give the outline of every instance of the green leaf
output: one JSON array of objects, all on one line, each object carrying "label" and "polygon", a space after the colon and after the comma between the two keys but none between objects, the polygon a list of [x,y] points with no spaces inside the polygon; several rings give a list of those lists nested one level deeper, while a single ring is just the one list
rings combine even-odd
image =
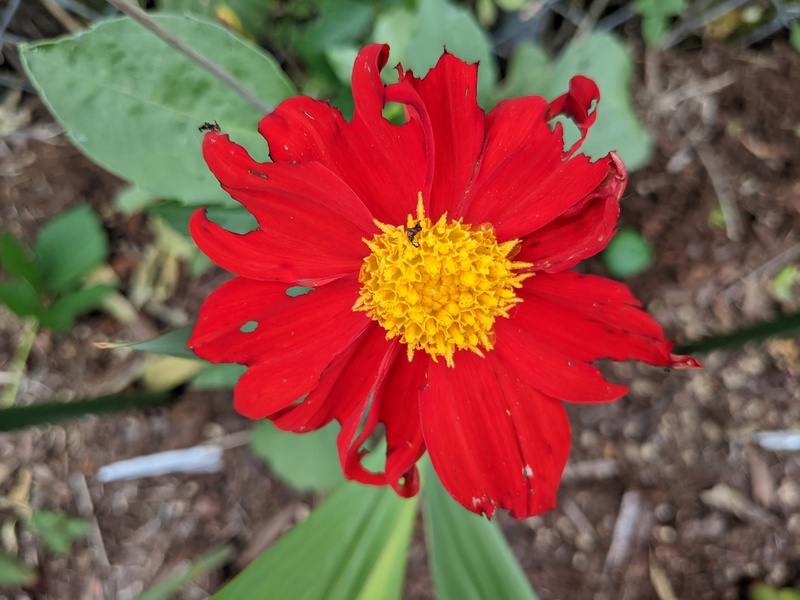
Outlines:
[{"label": "green leaf", "polygon": [[174,330],[152,339],[141,342],[106,342],[97,344],[98,347],[111,349],[116,348],[131,348],[140,351],[161,354],[183,358],[196,358],[195,354],[187,348],[188,341],[191,335],[193,325],[189,325]]},{"label": "green leaf", "polygon": [[388,64],[396,64],[406,57],[409,43],[413,35],[416,24],[416,14],[408,10],[399,8],[382,12],[376,19],[371,38],[375,43],[384,43],[390,45],[391,56]]},{"label": "green leaf", "polygon": [[49,511],[35,511],[31,515],[27,523],[31,530],[38,534],[47,547],[57,554],[68,555],[72,542],[86,537],[90,528],[88,522],[79,518],[72,518],[61,512]]},{"label": "green leaf", "polygon": [[55,291],[62,292],[76,286],[84,276],[92,270],[105,262],[108,252],[106,234],[99,219],[89,206],[83,205],[70,210],[50,221],[41,228],[36,239],[36,260],[42,272],[42,278],[46,287]]},{"label": "green leaf", "polygon": [[548,65],[544,51],[533,46],[522,43],[511,59],[508,77],[496,94],[496,100],[533,94],[553,99],[565,93],[569,88],[569,80],[576,75],[585,75],[596,81],[601,93],[601,99],[597,108],[597,118],[580,150],[593,158],[600,158],[612,150],[617,151],[629,170],[633,171],[645,165],[649,159],[652,150],[650,137],[640,122],[633,108],[630,92],[630,82],[632,67],[630,56],[622,43],[615,36],[608,34],[590,34],[565,50],[557,59]]},{"label": "green leaf", "polygon": [[167,600],[184,586],[199,577],[221,567],[230,561],[234,555],[232,548],[228,546],[212,549],[212,550],[204,554],[190,564],[182,568],[173,576],[137,596],[135,600]]},{"label": "green leaf", "polygon": [[99,306],[104,299],[115,290],[115,286],[102,284],[81,289],[60,298],[49,308],[39,315],[42,326],[58,331],[64,331],[70,329],[77,317]]},{"label": "green leaf", "polygon": [[740,347],[750,342],[756,342],[772,337],[790,337],[800,331],[800,311],[782,316],[772,320],[765,321],[724,334],[708,336],[695,341],[677,346],[672,352],[679,354],[688,354],[705,353],[715,350]]},{"label": "green leaf", "polygon": [[147,192],[133,185],[129,185],[122,189],[115,197],[113,201],[115,207],[121,212],[126,215],[130,215],[146,208],[157,202],[157,199]]},{"label": "green leaf", "polygon": [[550,58],[546,51],[541,47],[527,42],[522,42],[516,48],[509,61],[506,77],[499,91],[499,99],[520,97],[533,94],[540,95],[549,94],[550,81],[552,77],[551,71]]},{"label": "green leaf", "polygon": [[670,19],[680,14],[687,7],[687,0],[636,0],[633,4],[633,9],[642,16],[643,21],[642,26],[643,35],[648,45],[655,46],[659,44],[668,30]]},{"label": "green leaf", "polygon": [[205,17],[209,20],[219,20],[227,24],[231,30],[243,32],[254,38],[260,37],[265,31],[268,25],[267,18],[270,4],[261,0],[160,0],[157,6],[164,11],[179,14],[187,14],[197,17]]},{"label": "green leaf", "polygon": [[627,278],[635,276],[647,270],[653,262],[653,254],[651,245],[641,234],[634,230],[627,228],[622,228],[615,234],[602,254],[603,261],[609,273],[615,278]]},{"label": "green leaf", "polygon": [[190,385],[191,389],[197,390],[204,389],[232,389],[247,369],[247,367],[242,365],[236,364],[221,363],[208,365],[198,375],[194,377]]},{"label": "green leaf", "polygon": [[800,18],[796,18],[791,22],[789,27],[790,31],[790,40],[795,49],[800,52]]},{"label": "green leaf", "polygon": [[0,283],[0,302],[19,317],[38,316],[41,308],[39,295],[33,287],[27,281],[21,280],[14,280],[6,282]]},{"label": "green leaf", "polygon": [[214,596],[212,600],[266,600],[276,598],[311,600],[399,600],[402,590],[407,550],[415,522],[417,499],[402,499],[390,488],[346,484],[312,512],[306,521],[297,526],[257,559],[227,586]]},{"label": "green leaf", "polygon": [[[197,128],[205,122],[216,120],[225,132],[249,148],[257,160],[266,160],[266,145],[255,129],[262,114],[245,100],[217,79],[159,40],[128,17],[99,22],[81,34],[19,47],[23,63],[31,80],[48,106],[78,147],[99,164],[154,196],[179,199],[191,204],[204,204],[215,201],[232,204],[228,194],[222,191],[203,161],[200,147],[202,135]],[[272,106],[295,93],[293,86],[272,57],[216,24],[191,18],[171,15],[154,15],[158,23],[177,35],[204,55],[227,69],[235,78]]]},{"label": "green leaf", "polygon": [[31,586],[35,584],[38,578],[37,573],[22,562],[22,561],[0,549],[0,586]]},{"label": "green leaf", "polygon": [[446,47],[447,51],[468,62],[480,62],[478,85],[479,102],[485,106],[498,77],[498,70],[490,39],[469,10],[445,0],[420,0],[414,13],[401,10],[390,11],[378,19],[372,36],[376,41],[390,43],[392,52],[389,64],[402,63],[405,69],[412,70],[417,77],[422,77],[436,64]]},{"label": "green leaf", "polygon": [[336,424],[331,424],[319,430],[302,434],[280,431],[272,422],[265,420],[256,424],[251,435],[251,446],[254,453],[268,463],[275,474],[282,480],[297,490],[327,491],[344,481],[338,457],[331,449],[336,448],[336,441],[339,428]]},{"label": "green leaf", "polygon": [[181,392],[181,387],[167,392],[149,393],[117,394],[88,399],[82,399],[65,402],[42,403],[21,407],[14,407],[0,410],[0,432],[9,431],[26,427],[55,423],[70,419],[78,418],[91,414],[99,415],[130,410],[138,410],[165,405],[177,399]]},{"label": "green leaf", "polygon": [[498,526],[493,522],[469,512],[452,499],[442,486],[427,457],[424,468],[423,505],[428,553],[436,597],[441,599],[480,600],[495,598],[522,600],[536,600],[536,596]]},{"label": "green leaf", "polygon": [[338,0],[331,3],[312,21],[303,29],[295,49],[308,61],[313,62],[319,57],[324,55],[333,47],[353,45],[367,34],[372,21],[373,11],[369,4],[356,0]]},{"label": "green leaf", "polygon": [[0,239],[0,258],[4,267],[10,274],[26,281],[35,289],[39,289],[41,282],[41,275],[31,254],[9,231],[5,231]]},{"label": "green leaf", "polygon": [[[222,227],[236,233],[244,233],[256,229],[258,225],[254,217],[243,206],[236,204],[235,206],[227,207],[211,206],[207,207],[207,214],[208,218]],[[168,202],[148,207],[147,212],[164,220],[176,231],[190,238],[188,226],[189,221],[196,208],[182,205],[176,202]]]}]

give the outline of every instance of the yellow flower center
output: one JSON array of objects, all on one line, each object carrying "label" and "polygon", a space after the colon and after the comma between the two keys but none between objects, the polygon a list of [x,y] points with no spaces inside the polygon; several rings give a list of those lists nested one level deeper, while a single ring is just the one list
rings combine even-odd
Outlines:
[{"label": "yellow flower center", "polygon": [[529,263],[513,262],[510,257],[518,246],[518,239],[498,244],[493,229],[488,225],[472,226],[461,221],[448,222],[446,213],[435,224],[425,216],[420,192],[416,217],[408,215],[406,226],[391,226],[375,221],[382,232],[365,242],[372,252],[365,258],[358,278],[362,285],[353,310],[364,311],[387,331],[387,340],[398,336],[406,344],[409,361],[417,350],[425,351],[435,360],[442,355],[448,366],[454,366],[453,357],[456,350],[468,349],[483,357],[482,349],[491,351],[494,340],[493,325],[497,317],[508,317],[510,308],[522,300],[514,293],[532,273],[514,273],[520,269],[531,267]]}]

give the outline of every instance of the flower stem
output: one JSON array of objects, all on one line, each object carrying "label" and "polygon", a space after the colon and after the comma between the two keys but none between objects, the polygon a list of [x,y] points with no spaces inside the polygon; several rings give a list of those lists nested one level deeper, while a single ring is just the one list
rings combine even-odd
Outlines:
[{"label": "flower stem", "polygon": [[38,320],[31,318],[23,320],[23,327],[20,340],[13,358],[9,372],[11,376],[11,380],[3,393],[0,408],[9,408],[14,406],[22,377],[26,367],[27,360],[36,337],[39,327]]}]

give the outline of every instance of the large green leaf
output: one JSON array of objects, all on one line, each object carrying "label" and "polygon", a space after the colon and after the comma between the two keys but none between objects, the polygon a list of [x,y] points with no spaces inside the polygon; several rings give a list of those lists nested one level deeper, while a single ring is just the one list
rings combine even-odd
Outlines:
[{"label": "large green leaf", "polygon": [[23,279],[35,288],[39,288],[41,281],[41,276],[39,272],[38,267],[30,253],[9,231],[5,231],[0,239],[0,260],[3,266],[10,274]]},{"label": "large green leaf", "polygon": [[612,34],[590,34],[565,50],[556,60],[549,62],[541,48],[521,43],[512,57],[507,77],[495,99],[515,97],[533,94],[552,99],[566,92],[571,78],[580,74],[592,78],[597,84],[601,93],[596,122],[590,130],[581,150],[593,158],[598,158],[613,150],[617,151],[630,171],[644,166],[649,159],[651,151],[651,141],[633,109],[630,91],[630,82],[632,70],[631,60],[622,42]]},{"label": "large green leaf", "polygon": [[[254,107],[214,77],[162,42],[127,17],[102,22],[77,35],[19,47],[22,59],[30,78],[53,113],[64,126],[75,144],[96,162],[154,196],[180,199],[188,203],[201,204],[211,201],[231,202],[204,165],[200,150],[201,134],[197,128],[205,122],[216,120],[224,131],[249,148],[257,159],[266,160],[266,145],[256,131],[257,122],[262,116]],[[217,25],[185,16],[155,15],[155,19],[207,57],[221,65],[272,107],[294,93],[294,88],[272,57]]]},{"label": "large green leaf", "polygon": [[44,225],[37,235],[35,249],[36,260],[40,268],[45,286],[52,290],[61,292],[75,287],[85,275],[105,262],[108,252],[106,234],[99,219],[89,206],[82,205],[61,214]]},{"label": "large green leaf", "polygon": [[22,407],[14,407],[0,410],[0,432],[13,430],[26,427],[55,423],[70,419],[79,418],[89,414],[105,414],[135,409],[142,409],[160,406],[170,403],[179,397],[181,390],[178,388],[167,392],[147,393],[117,394],[88,399],[83,399],[64,402],[41,403]]},{"label": "large green leaf", "polygon": [[497,525],[468,511],[454,501],[444,489],[426,457],[424,472],[423,503],[429,560],[437,599],[484,600],[488,598],[523,600],[536,600],[536,596]]},{"label": "large green leaf", "polygon": [[415,521],[417,500],[399,498],[391,488],[346,484],[310,514],[307,520],[288,533],[215,596],[212,600],[259,600],[278,599],[307,600],[391,600],[400,598],[406,565],[406,554]]},{"label": "large green leaf", "polygon": [[27,281],[19,279],[0,283],[0,302],[19,317],[37,316],[41,308],[39,295],[35,289]]},{"label": "large green leaf", "polygon": [[339,429],[338,425],[332,424],[316,431],[302,434],[280,431],[271,421],[261,421],[252,429],[251,446],[255,454],[268,462],[273,472],[282,480],[298,490],[313,490],[322,491],[329,490],[344,481],[337,453],[332,451],[336,446],[336,440]]},{"label": "large green leaf", "polygon": [[392,52],[391,65],[400,61],[407,70],[412,70],[417,77],[425,76],[429,69],[436,64],[446,47],[447,51],[468,62],[480,62],[478,88],[479,101],[486,107],[491,91],[497,80],[497,66],[489,37],[469,10],[445,0],[419,0],[416,11],[392,10],[378,18],[372,36],[375,41],[390,44]]}]

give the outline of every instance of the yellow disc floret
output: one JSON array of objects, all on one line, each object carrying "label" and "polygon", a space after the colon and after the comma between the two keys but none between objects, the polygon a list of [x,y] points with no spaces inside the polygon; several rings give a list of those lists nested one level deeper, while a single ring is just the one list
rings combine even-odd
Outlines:
[{"label": "yellow disc floret", "polygon": [[453,355],[456,350],[468,349],[483,357],[482,349],[491,351],[494,340],[493,326],[497,317],[508,317],[510,308],[522,300],[514,293],[531,274],[514,272],[532,266],[523,262],[514,262],[509,258],[520,243],[516,240],[498,244],[492,227],[485,225],[474,227],[461,221],[448,222],[446,213],[435,223],[425,216],[420,193],[416,217],[408,215],[406,226],[391,226],[375,221],[382,232],[366,242],[371,252],[365,259],[360,271],[359,280],[362,284],[354,310],[364,311],[387,331],[387,340],[398,336],[406,344],[409,361],[416,350],[426,351],[435,361],[442,355],[448,366],[453,366]]}]

